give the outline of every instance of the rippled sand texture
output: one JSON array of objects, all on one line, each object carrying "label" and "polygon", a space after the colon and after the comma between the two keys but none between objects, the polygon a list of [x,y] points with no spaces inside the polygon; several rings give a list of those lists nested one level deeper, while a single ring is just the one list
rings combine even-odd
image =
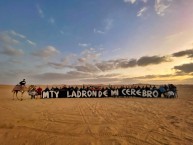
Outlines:
[{"label": "rippled sand texture", "polygon": [[193,86],[178,86],[179,99],[135,98],[72,98],[50,99],[41,99],[31,100],[27,94],[24,94],[24,101],[12,100],[12,96],[11,92],[12,86],[0,86],[0,145],[71,145],[125,145],[129,144],[134,145],[147,145],[145,144],[158,145],[167,144],[174,145],[178,144],[183,145],[189,145],[193,144]]}]

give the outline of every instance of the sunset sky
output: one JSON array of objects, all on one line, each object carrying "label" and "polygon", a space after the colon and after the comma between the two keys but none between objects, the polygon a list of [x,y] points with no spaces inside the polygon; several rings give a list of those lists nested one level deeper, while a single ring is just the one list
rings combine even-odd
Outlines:
[{"label": "sunset sky", "polygon": [[0,84],[16,84],[24,78],[25,78],[28,84],[120,84],[146,83],[157,84],[173,83],[178,84],[186,83],[188,84],[193,83],[193,0],[48,0],[36,0],[30,1],[22,0],[18,1],[8,0],[0,0]]}]

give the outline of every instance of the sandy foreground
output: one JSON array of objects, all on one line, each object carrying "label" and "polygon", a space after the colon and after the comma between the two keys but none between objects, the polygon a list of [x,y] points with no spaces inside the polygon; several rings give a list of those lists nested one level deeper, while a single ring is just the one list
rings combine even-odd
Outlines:
[{"label": "sandy foreground", "polygon": [[129,145],[144,145],[148,144],[155,145],[169,144],[174,145],[189,145],[193,144],[193,86],[187,85],[178,86],[179,99],[149,98],[74,98],[42,99],[31,100],[29,96],[25,92],[23,101],[16,100],[12,100],[12,95],[11,91],[13,86],[6,86],[0,85],[0,145]]}]

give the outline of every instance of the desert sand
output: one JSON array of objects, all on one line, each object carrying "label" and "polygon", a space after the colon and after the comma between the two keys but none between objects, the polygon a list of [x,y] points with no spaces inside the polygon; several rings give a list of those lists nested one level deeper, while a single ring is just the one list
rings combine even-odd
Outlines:
[{"label": "desert sand", "polygon": [[175,145],[189,145],[193,144],[193,86],[189,85],[182,85],[178,86],[178,92],[179,98],[175,99],[155,98],[71,98],[37,99],[31,100],[27,93],[24,94],[24,101],[12,100],[12,95],[11,91],[13,86],[0,85],[0,145],[131,145],[160,145],[164,144]]}]

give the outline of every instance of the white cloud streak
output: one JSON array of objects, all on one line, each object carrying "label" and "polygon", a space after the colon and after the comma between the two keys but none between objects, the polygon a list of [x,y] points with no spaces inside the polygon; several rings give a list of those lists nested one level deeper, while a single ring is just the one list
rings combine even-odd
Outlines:
[{"label": "white cloud streak", "polygon": [[103,34],[105,34],[105,32],[100,30],[97,30],[95,27],[94,29],[94,33]]},{"label": "white cloud streak", "polygon": [[170,2],[171,4],[172,0],[155,0],[155,10],[157,14],[157,15],[164,16],[166,11],[170,6]]},{"label": "white cloud streak", "polygon": [[79,43],[78,46],[83,47],[87,47],[91,44],[83,43]]},{"label": "white cloud streak", "polygon": [[147,7],[144,7],[139,10],[141,11],[138,11],[137,16],[139,17],[143,16],[144,12],[147,11]]},{"label": "white cloud streak", "polygon": [[19,44],[20,43],[25,43],[23,42],[27,41],[27,43],[33,46],[36,46],[36,43],[28,39],[27,38],[25,35],[19,33],[14,31],[15,30],[11,30],[11,31],[0,32],[0,42],[4,45],[12,46],[12,47]]},{"label": "white cloud streak", "polygon": [[35,46],[36,46],[36,43],[31,41],[31,40],[26,39],[28,40],[26,40],[30,45]]},{"label": "white cloud streak", "polygon": [[122,0],[126,3],[130,3],[133,4],[137,1],[135,0]]},{"label": "white cloud streak", "polygon": [[37,8],[38,13],[41,18],[44,18],[44,13],[42,9],[41,9],[39,5],[36,6]]},{"label": "white cloud streak", "polygon": [[15,30],[11,30],[10,32],[11,34],[19,37],[23,39],[25,39],[27,37],[23,35],[14,31]]},{"label": "white cloud streak", "polygon": [[[154,8],[155,11],[157,15],[162,16],[164,16],[169,7],[170,7],[173,0],[153,0],[155,1]],[[144,2],[142,3],[147,4],[148,2],[148,0],[123,0],[123,2],[133,4],[137,3],[138,4],[140,2]],[[142,14],[148,9],[145,7],[143,7],[137,14],[138,17],[142,16]]]}]

